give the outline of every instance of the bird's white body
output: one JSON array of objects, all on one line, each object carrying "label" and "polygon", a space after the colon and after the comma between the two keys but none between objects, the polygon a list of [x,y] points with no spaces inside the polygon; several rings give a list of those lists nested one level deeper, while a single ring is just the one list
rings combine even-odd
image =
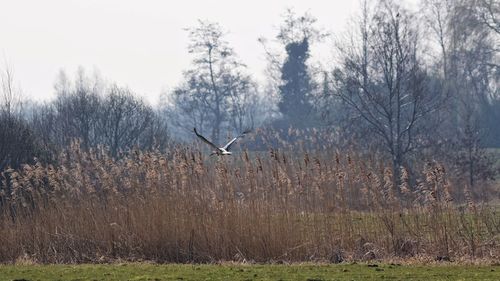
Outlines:
[{"label": "bird's white body", "polygon": [[233,153],[231,152],[230,152],[223,148],[219,148],[219,151],[221,155],[230,155]]},{"label": "bird's white body", "polygon": [[228,151],[223,148],[220,148],[216,151],[214,151],[210,154],[213,155],[232,155],[232,152]]},{"label": "bird's white body", "polygon": [[217,149],[210,154],[211,155],[217,155],[222,156],[227,155],[231,155],[233,154],[229,150],[231,146],[237,139],[242,137],[246,135],[246,134],[251,131],[248,130],[244,132],[230,141],[223,147],[219,147],[214,144],[201,135],[196,131],[196,128],[194,128],[194,131],[197,136],[198,137],[203,141],[215,149]]}]

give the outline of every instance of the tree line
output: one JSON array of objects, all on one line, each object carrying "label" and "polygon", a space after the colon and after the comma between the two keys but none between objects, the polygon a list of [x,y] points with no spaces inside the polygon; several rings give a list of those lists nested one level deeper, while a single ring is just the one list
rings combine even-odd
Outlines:
[{"label": "tree line", "polygon": [[[361,1],[359,12],[346,32],[333,36],[320,27],[313,15],[307,13],[300,15],[287,9],[275,38],[271,40],[259,38],[267,58],[266,82],[257,83],[226,38],[227,31],[217,23],[200,20],[197,25],[187,29],[190,41],[187,52],[192,58],[191,66],[183,72],[183,79],[173,90],[166,93],[160,105],[153,107],[135,95],[130,89],[104,82],[98,77],[91,78],[81,69],[72,80],[62,71],[55,85],[56,99],[42,104],[32,104],[21,101],[12,73],[8,67],[2,70],[2,108],[0,118],[0,170],[35,161],[51,161],[60,150],[77,140],[84,149],[107,148],[114,157],[131,148],[148,149],[165,149],[174,141],[180,141],[195,127],[219,144],[228,132],[240,132],[247,128],[272,128],[284,138],[295,139],[288,135],[290,128],[334,132],[328,141],[340,148],[349,146],[383,155],[392,163],[394,176],[398,179],[402,166],[409,166],[414,159],[436,159],[447,162],[473,187],[479,181],[493,179],[498,172],[495,167],[495,157],[487,148],[500,148],[500,100],[499,81],[500,3],[493,0],[426,0],[421,2],[417,11],[408,9],[404,2],[389,0]],[[320,67],[311,63],[311,47],[328,38],[335,38],[331,48],[336,60]]]},{"label": "tree line", "polygon": [[65,73],[61,72],[55,85],[56,98],[52,101],[40,104],[15,102],[8,102],[11,106],[4,105],[0,117],[0,126],[6,129],[1,130],[3,135],[0,142],[1,153],[0,170],[7,167],[18,168],[21,164],[36,161],[51,162],[61,150],[76,142],[84,149],[107,148],[115,158],[121,152],[134,147],[141,149],[160,149],[166,147],[170,137],[168,133],[166,121],[157,110],[135,95],[130,89],[118,86],[116,84],[106,85],[99,77],[90,78],[81,67],[72,82]]}]

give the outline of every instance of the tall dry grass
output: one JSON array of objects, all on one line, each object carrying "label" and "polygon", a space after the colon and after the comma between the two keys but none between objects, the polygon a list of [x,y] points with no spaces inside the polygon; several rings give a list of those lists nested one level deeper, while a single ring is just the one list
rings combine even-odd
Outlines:
[{"label": "tall dry grass", "polygon": [[132,151],[118,160],[113,160],[105,149],[83,153],[76,142],[69,150],[62,152],[57,165],[28,165],[19,171],[9,170],[2,173],[2,189],[0,195],[0,262],[12,262],[20,258],[46,263],[102,262],[117,260],[148,260],[160,262],[211,262],[225,260],[267,262],[272,261],[332,261],[404,258],[455,259],[473,258],[500,259],[500,217],[496,208],[485,205],[476,205],[469,196],[466,204],[452,201],[459,185],[448,178],[443,166],[437,163],[427,163],[419,174],[411,174],[406,169],[401,172],[400,186],[395,186],[391,169],[376,157],[361,156],[353,152],[346,153],[328,149],[317,152],[286,152],[274,150],[260,153],[243,152],[232,157],[211,158],[196,150],[178,148],[169,153]]}]

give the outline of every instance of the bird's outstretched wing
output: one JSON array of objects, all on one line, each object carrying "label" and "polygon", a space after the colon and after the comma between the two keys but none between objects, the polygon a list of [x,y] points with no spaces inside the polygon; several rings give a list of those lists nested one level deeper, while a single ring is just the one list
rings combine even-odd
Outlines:
[{"label": "bird's outstretched wing", "polygon": [[240,138],[245,136],[247,134],[251,132],[251,130],[246,130],[238,136],[234,138],[223,147],[223,149],[227,150],[228,152],[230,148],[235,141]]},{"label": "bird's outstretched wing", "polygon": [[203,136],[198,133],[195,127],[194,130],[194,131],[197,137],[198,137],[203,141],[212,147],[216,150],[220,150],[220,148],[216,146],[216,145],[209,141]]}]

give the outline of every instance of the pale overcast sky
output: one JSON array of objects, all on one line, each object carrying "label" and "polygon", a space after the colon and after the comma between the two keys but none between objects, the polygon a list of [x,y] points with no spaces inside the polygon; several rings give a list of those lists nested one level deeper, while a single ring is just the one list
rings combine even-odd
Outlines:
[{"label": "pale overcast sky", "polygon": [[97,68],[105,79],[129,87],[139,94],[153,101],[163,89],[175,87],[181,79],[182,71],[189,67],[191,58],[187,52],[188,37],[184,28],[196,25],[198,18],[219,22],[229,33],[227,40],[255,77],[262,78],[266,62],[262,46],[257,42],[258,37],[274,38],[286,7],[293,8],[299,14],[308,11],[319,20],[317,25],[335,33],[346,28],[347,19],[357,12],[359,1],[323,0],[244,0],[180,0],[176,1],[144,0],[140,1],[110,0],[0,0],[0,50],[3,57],[0,67],[4,66],[5,59],[14,71],[16,81],[20,84],[25,96],[39,100],[53,97],[53,84],[60,69],[65,70],[72,78],[79,64],[89,72]]}]

